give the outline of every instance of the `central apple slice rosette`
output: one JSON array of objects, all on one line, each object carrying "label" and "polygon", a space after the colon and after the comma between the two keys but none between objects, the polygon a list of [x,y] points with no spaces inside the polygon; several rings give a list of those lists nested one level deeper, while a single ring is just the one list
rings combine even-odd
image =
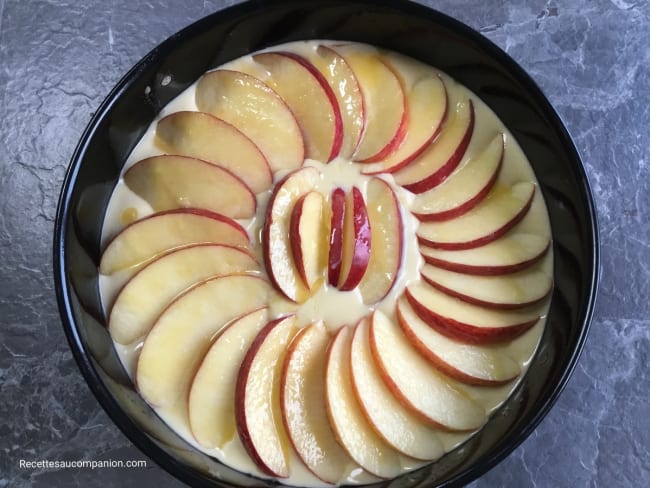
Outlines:
[{"label": "central apple slice rosette", "polygon": [[[552,287],[551,239],[544,203],[526,159],[500,122],[474,95],[442,73],[400,55],[350,43],[295,43],[234,61],[203,76],[194,86],[195,107],[172,104],[154,124],[153,151],[126,166],[121,191],[129,190],[145,210],[113,231],[103,253],[99,271],[115,292],[103,296],[111,337],[136,359],[132,376],[141,395],[165,419],[174,419],[182,435],[209,454],[234,467],[291,483],[364,483],[392,477],[437,459],[483,426],[522,375],[540,337]],[[363,314],[332,322],[318,300],[324,295],[349,297]],[[116,213],[133,216],[133,209],[116,200]],[[226,455],[229,450],[245,453],[246,461]]]}]

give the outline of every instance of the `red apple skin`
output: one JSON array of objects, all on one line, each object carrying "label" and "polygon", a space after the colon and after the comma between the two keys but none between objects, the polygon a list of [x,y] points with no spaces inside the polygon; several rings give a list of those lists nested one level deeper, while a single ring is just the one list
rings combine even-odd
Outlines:
[{"label": "red apple skin", "polygon": [[332,106],[335,118],[334,123],[334,139],[329,157],[327,163],[339,155],[342,146],[343,138],[343,123],[340,108],[335,93],[321,72],[309,61],[303,57],[295,53],[287,51],[274,51],[274,53],[288,57],[298,63],[310,72],[317,80],[325,92],[328,99]]},{"label": "red apple skin", "polygon": [[330,245],[328,260],[328,281],[330,285],[335,286],[338,284],[342,264],[343,234],[345,207],[345,191],[341,188],[337,188],[332,192],[331,199],[331,207],[332,211],[331,220],[329,245]]},{"label": "red apple skin", "polygon": [[275,326],[288,318],[284,316],[273,320],[266,324],[256,337],[245,356],[240,367],[237,379],[235,391],[235,413],[237,430],[241,441],[245,449],[257,467],[264,473],[270,476],[276,477],[280,477],[280,475],[267,466],[258,453],[252,441],[245,413],[245,406],[246,384],[249,372],[254,359],[257,352]]},{"label": "red apple skin", "polygon": [[309,288],[308,280],[306,275],[306,271],[304,265],[304,261],[301,244],[302,240],[299,229],[300,225],[300,220],[303,213],[304,204],[307,194],[301,196],[294,206],[290,219],[289,234],[290,235],[291,251],[294,259],[294,263],[305,286]]},{"label": "red apple skin", "polygon": [[463,294],[443,286],[423,274],[420,274],[423,280],[434,288],[448,295],[474,305],[481,306],[487,308],[499,310],[513,310],[539,304],[548,298],[553,289],[552,285],[546,294],[539,299],[528,302],[515,304],[499,303],[488,302],[469,296]]},{"label": "red apple skin", "polygon": [[400,309],[399,304],[396,307],[396,314],[400,328],[413,346],[417,349],[419,353],[441,372],[446,375],[463,383],[474,386],[501,386],[509,383],[517,377],[517,374],[512,378],[497,381],[474,377],[463,372],[457,369],[443,360],[438,356],[422,342],[420,341],[409,326]]},{"label": "red apple skin", "polygon": [[498,239],[503,236],[519,223],[527,214],[532,204],[535,194],[533,190],[529,199],[517,214],[508,222],[500,228],[486,235],[474,240],[465,242],[459,242],[445,243],[430,241],[418,235],[418,242],[423,245],[437,249],[446,250],[466,250],[482,246],[490,243]]},{"label": "red apple skin", "polygon": [[442,183],[459,165],[466,151],[473,134],[475,122],[475,110],[471,99],[469,100],[470,116],[470,122],[466,131],[460,143],[446,163],[433,173],[420,181],[404,185],[402,186],[413,193],[419,194],[431,189]]},{"label": "red apple skin", "polygon": [[361,192],[357,187],[352,187],[352,209],[346,209],[346,211],[353,210],[353,216],[354,248],[351,266],[348,274],[339,286],[340,291],[349,291],[355,288],[361,281],[367,269],[370,258],[371,246],[371,229],[364,198]]},{"label": "red apple skin", "polygon": [[497,180],[499,175],[503,160],[503,151],[502,156],[495,172],[485,186],[472,198],[457,207],[445,211],[434,213],[419,213],[415,212],[412,214],[422,222],[441,221],[450,220],[458,217],[466,213],[472,209],[482,201],[483,201],[493,187]]},{"label": "red apple skin", "polygon": [[542,252],[528,260],[518,263],[506,266],[476,266],[446,261],[422,254],[423,259],[426,263],[443,269],[460,273],[483,276],[494,276],[512,273],[520,271],[537,262],[544,257],[550,248],[550,240]]},{"label": "red apple skin", "polygon": [[421,319],[438,332],[452,339],[468,344],[476,344],[481,345],[498,343],[515,339],[534,326],[539,320],[539,318],[518,324],[505,327],[478,327],[460,322],[448,317],[444,317],[434,312],[423,305],[416,300],[407,288],[405,291],[405,296],[413,309]]}]

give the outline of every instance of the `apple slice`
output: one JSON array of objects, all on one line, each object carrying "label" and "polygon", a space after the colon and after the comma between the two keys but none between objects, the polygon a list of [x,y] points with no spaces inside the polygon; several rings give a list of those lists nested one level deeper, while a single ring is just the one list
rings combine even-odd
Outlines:
[{"label": "apple slice", "polygon": [[290,444],[282,422],[279,399],[281,366],[286,348],[296,331],[296,320],[294,315],[274,320],[268,323],[257,336],[243,359],[236,384],[235,395],[235,411],[237,428],[241,441],[249,455],[261,471],[271,476],[285,478],[289,476],[289,454]]},{"label": "apple slice", "polygon": [[343,233],[345,218],[345,213],[346,199],[344,190],[341,188],[337,188],[332,191],[330,206],[331,206],[331,216],[329,242],[328,265],[328,283],[333,286],[337,286],[341,272],[343,249]]},{"label": "apple slice", "polygon": [[187,111],[179,111],[171,114],[163,118],[157,123],[155,143],[169,154],[187,156],[214,163],[228,170],[237,176],[249,186],[254,193],[259,193],[270,188],[273,180],[271,170],[266,158],[254,142],[235,126],[225,121],[206,113]]},{"label": "apple slice", "polygon": [[530,306],[542,301],[550,294],[553,284],[552,278],[544,271],[550,267],[550,254],[549,257],[538,264],[515,273],[495,276],[481,276],[464,274],[446,270],[429,265],[425,265],[421,271],[422,278],[432,286],[449,295],[475,305],[491,308],[508,310]]},{"label": "apple slice", "polygon": [[469,344],[488,344],[511,340],[519,336],[535,325],[544,313],[545,304],[514,310],[492,310],[465,302],[450,296],[424,283],[407,286],[405,293],[409,303],[421,319],[442,334],[450,338]]},{"label": "apple slice", "polygon": [[368,319],[364,319],[357,326],[352,340],[351,351],[351,371],[353,386],[361,407],[364,413],[377,432],[394,448],[406,455],[420,460],[431,460],[439,458],[444,453],[444,449],[435,429],[428,426],[408,410],[402,406],[382,379],[373,359],[370,343]]},{"label": "apple slice", "polygon": [[481,386],[496,386],[505,384],[516,378],[521,372],[520,365],[505,353],[505,347],[496,345],[485,346],[464,344],[453,340],[439,333],[423,321],[419,317],[405,298],[399,298],[397,305],[397,312],[398,322],[404,334],[421,355],[443,373],[457,380],[470,385]]},{"label": "apple slice", "polygon": [[186,402],[190,385],[199,365],[209,348],[213,337],[231,320],[244,314],[265,306],[271,291],[266,281],[256,276],[241,274],[233,274],[202,281],[187,290],[173,301],[160,316],[145,339],[137,364],[136,377],[137,386],[143,398],[154,407],[171,408],[179,401]]},{"label": "apple slice", "polygon": [[328,216],[326,210],[324,197],[319,192],[311,191],[298,199],[292,211],[289,229],[289,237],[294,262],[305,286],[310,290],[322,283],[323,274],[327,265],[327,239],[329,234],[326,230]]},{"label": "apple slice", "polygon": [[351,157],[359,143],[364,126],[365,113],[362,94],[357,80],[354,74],[343,57],[330,47],[323,45],[319,45],[309,59],[319,70],[323,75],[336,96],[342,119],[343,138],[339,155],[347,159]]},{"label": "apple slice", "polygon": [[392,69],[374,52],[359,49],[350,45],[338,45],[331,47],[343,57],[352,70],[358,82],[361,89],[365,111],[365,126],[361,140],[354,155],[355,161],[366,163],[379,161],[385,158],[399,147],[406,135],[408,123],[408,107],[404,90],[400,79]]},{"label": "apple slice", "polygon": [[257,270],[259,266],[254,258],[249,252],[239,248],[217,244],[193,244],[160,256],[138,271],[125,285],[120,291],[110,312],[108,328],[113,339],[120,344],[130,344],[148,333],[157,318],[167,305],[176,296],[191,285],[210,277],[240,272]]},{"label": "apple slice", "polygon": [[504,141],[503,134],[498,134],[488,145],[484,150],[454,172],[440,185],[415,197],[411,210],[414,215],[421,221],[440,221],[455,218],[472,209],[488,195],[497,179],[502,164],[504,152]]},{"label": "apple slice", "polygon": [[336,440],[334,433],[326,420],[325,391],[323,381],[325,374],[326,350],[331,337],[322,323],[316,323],[302,329],[291,343],[285,357],[281,382],[281,397],[283,418],[288,433],[294,447],[300,458],[310,471],[323,481],[336,485],[344,478],[345,472],[352,461]]},{"label": "apple slice", "polygon": [[464,102],[456,104],[451,114],[451,118],[446,121],[439,136],[429,145],[425,151],[403,168],[394,173],[395,181],[409,191],[417,194],[422,193],[440,184],[457,168],[465,154],[473,133],[475,121],[475,115],[472,101],[470,99]]},{"label": "apple slice", "polygon": [[256,213],[256,200],[254,194],[244,181],[226,169],[208,162],[188,157],[163,155],[151,157],[137,162],[124,173],[124,180],[129,189],[148,202],[155,211],[192,207],[202,208],[234,218],[251,218]]},{"label": "apple slice", "polygon": [[478,205],[468,212],[455,219],[441,222],[429,222],[421,223],[417,231],[418,240],[421,244],[439,249],[456,250],[475,248],[489,243],[504,235],[525,217],[532,204],[535,193],[535,184],[531,182],[521,182],[509,187],[495,186],[487,197]]},{"label": "apple slice", "polygon": [[550,241],[548,237],[525,233],[514,233],[518,229],[513,229],[510,233],[486,245],[476,248],[465,250],[444,250],[421,246],[420,251],[425,263],[444,269],[461,273],[488,276],[500,275],[519,271],[526,268],[545,256],[550,247]]},{"label": "apple slice", "polygon": [[233,125],[250,138],[265,155],[272,172],[298,169],[304,162],[304,142],[300,128],[293,114],[283,99],[262,81],[250,75],[240,72],[228,70],[216,70],[207,73],[200,78],[197,84],[195,97],[198,108],[215,116]]},{"label": "apple slice", "polygon": [[376,433],[361,409],[354,393],[351,376],[350,353],[352,330],[348,327],[341,327],[330,344],[327,355],[325,379],[327,413],[332,427],[339,441],[352,459],[369,472],[381,478],[391,478],[403,473],[405,465],[409,464],[410,460],[391,447]]},{"label": "apple slice", "polygon": [[371,236],[372,248],[366,272],[359,285],[364,304],[368,304],[377,302],[385,297],[390,291],[395,283],[402,260],[404,242],[402,217],[397,197],[388,183],[379,178],[372,178],[367,185],[368,217],[371,228]]},{"label": "apple slice", "polygon": [[207,448],[222,448],[236,436],[236,425],[234,403],[235,389],[240,366],[247,351],[260,331],[268,323],[268,308],[262,308],[242,316],[228,324],[218,335],[203,359],[191,385],[188,398],[188,414],[191,431],[199,444]]},{"label": "apple slice", "polygon": [[416,82],[410,89],[408,93],[408,130],[403,141],[395,151],[391,153],[380,162],[369,165],[361,170],[364,174],[393,173],[403,168],[425,151],[440,131],[447,111],[447,95],[445,86],[441,78],[437,76],[428,76]]},{"label": "apple slice", "polygon": [[351,192],[347,195],[345,209],[345,217],[343,231],[343,245],[341,267],[341,273],[339,278],[338,287],[341,291],[348,291],[354,289],[361,281],[368,267],[371,250],[371,227],[366,206],[362,193],[357,187],[353,187]]},{"label": "apple slice", "polygon": [[100,264],[100,274],[110,274],[129,268],[135,269],[163,252],[192,243],[208,242],[248,248],[250,243],[248,234],[242,226],[230,218],[207,210],[187,208],[156,213],[130,224],[117,234],[108,244],[103,253]]},{"label": "apple slice", "polygon": [[340,109],[334,92],[324,77],[314,65],[302,56],[291,52],[267,52],[254,55],[253,60],[262,65],[269,71],[270,75],[266,82],[283,98],[294,114],[301,128],[306,147],[306,157],[327,163],[339,154],[343,138],[343,126]]},{"label": "apple slice", "polygon": [[291,212],[297,201],[304,195],[314,190],[319,178],[319,171],[312,167],[303,167],[289,174],[280,182],[276,186],[269,202],[266,218],[262,234],[262,243],[266,269],[275,288],[291,300],[301,303],[309,296],[309,292],[302,279],[292,257],[290,228]]},{"label": "apple slice", "polygon": [[370,328],[370,341],[372,353],[384,382],[402,404],[431,425],[447,430],[456,431],[470,431],[479,428],[486,421],[486,412],[482,407],[469,397],[465,390],[448,378],[443,376],[414,349],[397,324],[389,319],[381,312],[375,311],[372,316]]}]

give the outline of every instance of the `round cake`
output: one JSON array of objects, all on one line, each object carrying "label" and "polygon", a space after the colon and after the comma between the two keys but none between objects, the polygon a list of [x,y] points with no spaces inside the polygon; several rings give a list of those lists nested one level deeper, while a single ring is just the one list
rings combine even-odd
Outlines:
[{"label": "round cake", "polygon": [[115,348],[140,395],[170,427],[191,445],[239,471],[297,486],[360,484],[391,478],[436,460],[478,431],[515,388],[537,348],[543,330],[553,284],[550,228],[545,204],[531,167],[515,139],[487,105],[445,73],[399,54],[356,42],[302,41],[277,46],[232,61],[207,73],[164,108],[132,152],[109,203],[104,222],[100,288],[107,323]]}]

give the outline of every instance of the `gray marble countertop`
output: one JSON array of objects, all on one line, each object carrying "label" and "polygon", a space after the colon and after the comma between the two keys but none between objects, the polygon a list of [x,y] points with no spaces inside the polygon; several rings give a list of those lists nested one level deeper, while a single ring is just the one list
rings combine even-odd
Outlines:
[{"label": "gray marble countertop", "polygon": [[[147,460],[110,421],[86,385],[72,357],[62,331],[53,290],[51,247],[56,203],[66,167],[82,131],[104,96],[125,72],[156,44],[186,25],[233,2],[212,0],[83,1],[61,0],[0,0],[0,433],[0,487],[103,487],[178,486],[182,485],[150,460],[146,468],[53,470],[21,467],[21,460]],[[596,197],[601,227],[602,251],[602,282],[592,329],[577,369],[555,407],[531,436],[508,458],[471,486],[480,487],[650,487],[650,216],[650,151],[650,5],[647,0],[491,0],[422,0],[468,24],[501,46],[533,76],[562,116],[583,155]]]}]

